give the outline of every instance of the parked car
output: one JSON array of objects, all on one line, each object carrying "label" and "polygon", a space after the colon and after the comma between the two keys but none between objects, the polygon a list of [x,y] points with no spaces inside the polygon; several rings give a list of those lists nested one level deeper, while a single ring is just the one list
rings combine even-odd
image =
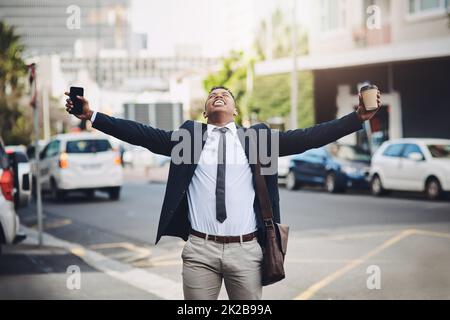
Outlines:
[{"label": "parked car", "polygon": [[124,165],[132,168],[155,167],[160,167],[165,165],[170,162],[170,157],[165,156],[153,153],[144,147],[131,145],[130,144],[122,143],[123,153],[122,157],[124,162]]},{"label": "parked car", "polygon": [[291,190],[297,189],[304,185],[315,185],[324,186],[328,192],[332,193],[345,192],[348,188],[363,189],[368,188],[368,176],[371,156],[369,152],[355,146],[334,143],[327,146],[317,149],[310,150],[302,154],[292,157],[290,164],[290,169],[286,180],[286,187]]},{"label": "parked car", "polygon": [[31,198],[31,167],[26,152],[26,148],[23,146],[5,146],[6,152],[9,156],[15,172],[14,178],[16,182],[17,186],[17,191],[15,195],[14,203],[16,208],[19,208],[28,206]]},{"label": "parked car", "polygon": [[385,142],[374,155],[370,172],[372,193],[377,196],[384,194],[391,190],[412,191],[424,192],[430,200],[438,199],[446,192],[450,191],[450,140],[438,139],[401,139]]},{"label": "parked car", "polygon": [[40,154],[40,160],[41,184],[43,192],[50,192],[52,196],[56,201],[60,201],[64,199],[65,195],[72,191],[82,191],[89,197],[93,197],[95,190],[103,191],[108,193],[111,200],[118,200],[120,196],[120,192],[123,178],[120,156],[119,152],[113,149],[108,137],[102,134],[82,133],[73,133],[71,134],[60,134],[51,139]]},{"label": "parked car", "polygon": [[290,169],[291,156],[288,156],[284,157],[279,157],[278,160],[278,182],[281,183],[279,184],[284,183],[285,185],[287,177],[289,173]]},{"label": "parked car", "polygon": [[10,165],[10,162],[2,141],[0,138],[0,253],[1,251],[1,246],[5,244],[15,244],[27,238],[24,234],[19,233],[20,222],[14,208],[14,173]]}]

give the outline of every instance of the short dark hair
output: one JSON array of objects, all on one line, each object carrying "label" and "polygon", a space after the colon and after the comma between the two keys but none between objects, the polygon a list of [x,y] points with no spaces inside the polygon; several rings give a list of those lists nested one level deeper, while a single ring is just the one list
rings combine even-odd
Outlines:
[{"label": "short dark hair", "polygon": [[208,95],[212,93],[214,90],[221,89],[226,90],[232,97],[234,101],[235,99],[235,98],[233,94],[230,89],[224,86],[216,86],[212,88],[210,89],[212,90],[210,90]]}]

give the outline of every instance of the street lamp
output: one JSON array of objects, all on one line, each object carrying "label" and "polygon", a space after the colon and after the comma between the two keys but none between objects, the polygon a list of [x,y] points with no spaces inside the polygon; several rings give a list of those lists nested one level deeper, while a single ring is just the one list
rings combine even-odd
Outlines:
[{"label": "street lamp", "polygon": [[36,73],[36,63],[32,63],[28,65],[29,75],[29,82],[31,95],[31,99],[30,104],[33,109],[34,117],[34,123],[35,149],[35,161],[36,203],[37,211],[38,233],[38,242],[39,246],[43,246],[43,225],[42,202],[41,192],[40,173],[40,152],[39,139],[40,135],[39,118],[39,106],[37,94]]},{"label": "street lamp", "polygon": [[293,0],[292,19],[292,63],[291,86],[291,100],[290,125],[291,129],[297,129],[297,116],[298,94],[298,81],[297,58],[297,34],[296,11],[296,4],[297,0]]}]

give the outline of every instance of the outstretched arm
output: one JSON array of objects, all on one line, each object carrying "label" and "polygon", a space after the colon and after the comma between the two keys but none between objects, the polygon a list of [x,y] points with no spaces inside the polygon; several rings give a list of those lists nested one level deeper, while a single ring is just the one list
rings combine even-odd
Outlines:
[{"label": "outstretched arm", "polygon": [[[347,115],[342,118],[319,124],[310,128],[293,130],[279,133],[279,147],[280,157],[302,153],[308,150],[321,147],[337,140],[347,135],[362,129],[363,122],[371,119],[379,109],[372,111],[367,111],[364,106],[361,96],[360,97],[359,105],[354,112]],[[378,105],[381,106],[380,94],[378,94]]]},{"label": "outstretched arm", "polygon": [[[88,101],[84,97],[78,96],[78,97],[83,103],[83,113],[80,115],[76,115],[76,117],[82,120],[88,120],[92,121],[92,126],[97,129],[107,134],[134,145],[138,145],[146,148],[155,153],[167,156],[171,156],[172,147],[172,143],[171,139],[172,131],[167,131],[159,129],[133,121],[129,120],[115,118],[99,112],[95,112],[90,109]],[[69,111],[72,109],[73,105],[72,101],[67,98],[66,110]]]}]

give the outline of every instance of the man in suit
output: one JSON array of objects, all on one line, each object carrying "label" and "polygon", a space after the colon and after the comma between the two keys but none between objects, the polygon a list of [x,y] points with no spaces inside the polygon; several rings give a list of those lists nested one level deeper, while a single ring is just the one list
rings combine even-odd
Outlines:
[{"label": "man in suit", "polygon": [[[255,161],[249,161],[264,148],[271,158],[302,153],[309,149],[321,147],[349,134],[362,129],[362,123],[372,118],[376,112],[366,111],[361,98],[358,109],[345,117],[306,129],[300,129],[283,132],[273,131],[263,124],[245,128],[238,127],[234,121],[237,111],[233,94],[226,87],[216,87],[211,90],[207,98],[203,115],[207,120],[207,125],[188,120],[176,131],[166,131],[132,121],[116,118],[91,110],[88,101],[82,97],[78,97],[83,103],[83,113],[77,118],[91,121],[94,128],[131,144],[142,146],[155,153],[171,157],[170,170],[157,235],[156,243],[164,236],[175,236],[187,241],[182,251],[183,267],[183,288],[185,299],[217,299],[224,280],[229,299],[262,299],[261,268],[263,254],[261,246],[264,242],[265,230],[258,201],[255,195]],[[264,175],[272,207],[275,222],[280,223],[279,197],[276,171]],[[254,131],[257,137],[256,149],[241,136]],[[67,99],[66,110],[70,111],[73,106],[71,99]],[[269,160],[264,167],[274,162]],[[258,138],[265,135],[265,139]]]}]

